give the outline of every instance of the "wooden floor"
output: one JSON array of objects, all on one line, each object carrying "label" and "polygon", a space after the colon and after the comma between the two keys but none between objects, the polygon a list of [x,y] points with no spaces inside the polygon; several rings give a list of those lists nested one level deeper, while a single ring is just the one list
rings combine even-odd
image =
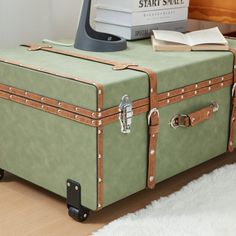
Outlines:
[{"label": "wooden floor", "polygon": [[155,190],[145,190],[104,209],[100,212],[92,212],[89,219],[83,224],[75,222],[67,216],[67,212],[65,200],[12,175],[8,174],[0,184],[0,236],[7,236],[72,236],[79,235],[77,236],[89,235],[109,222],[130,212],[133,212],[144,207],[152,201],[164,196],[168,195],[178,190],[192,180],[197,178],[202,175],[227,164],[236,163],[236,152],[230,154],[226,154],[221,156],[172,178],[165,181],[157,185]]}]

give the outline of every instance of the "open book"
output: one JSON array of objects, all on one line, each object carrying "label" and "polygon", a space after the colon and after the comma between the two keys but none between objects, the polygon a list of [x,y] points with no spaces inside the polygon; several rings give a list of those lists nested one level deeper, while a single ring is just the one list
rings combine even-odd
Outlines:
[{"label": "open book", "polygon": [[173,31],[157,30],[153,30],[152,43],[154,51],[180,51],[203,50],[228,50],[229,48],[228,43],[218,28],[219,27],[215,27],[209,29],[201,30],[183,34],[179,32]]}]

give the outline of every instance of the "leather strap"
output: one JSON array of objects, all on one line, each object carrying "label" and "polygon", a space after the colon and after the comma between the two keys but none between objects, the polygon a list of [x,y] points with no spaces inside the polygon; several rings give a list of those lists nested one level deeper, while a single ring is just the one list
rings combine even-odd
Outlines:
[{"label": "leather strap", "polygon": [[[135,64],[131,63],[120,63],[115,61],[107,60],[99,58],[81,54],[76,52],[70,52],[51,47],[53,46],[43,44],[42,45],[25,44],[21,46],[27,46],[29,51],[33,51],[40,50],[55,53],[62,55],[83,59],[113,66],[113,70],[117,70],[117,71],[126,69],[143,72],[147,74],[149,78],[150,89],[149,96],[149,125],[151,130],[158,130],[159,120],[159,112],[153,112],[158,110],[157,109],[158,102],[157,97],[157,76],[155,72],[147,68],[139,66]],[[155,181],[156,169],[156,157],[157,137],[157,133],[149,132],[149,140],[148,159],[147,182],[147,187],[151,189],[155,187],[156,179]]]},{"label": "leather strap", "polygon": [[208,106],[197,111],[193,112],[189,114],[183,114],[175,115],[172,119],[170,123],[173,129],[174,128],[183,127],[187,128],[189,127],[193,127],[203,122],[212,118],[213,117],[213,113],[218,111],[219,110],[219,106],[218,104],[214,102]]},{"label": "leather strap", "polygon": [[233,70],[234,78],[234,83],[232,89],[232,106],[231,111],[230,124],[229,139],[228,146],[228,150],[229,152],[233,152],[234,151],[235,139],[235,135],[236,123],[235,125],[236,117],[236,50],[232,49],[230,49],[234,56],[234,72]]},{"label": "leather strap", "polygon": [[198,111],[192,113],[188,115],[189,120],[188,118],[187,124],[188,126],[192,126],[193,127],[207,120],[211,119],[213,115],[214,109],[213,105],[211,105]]}]

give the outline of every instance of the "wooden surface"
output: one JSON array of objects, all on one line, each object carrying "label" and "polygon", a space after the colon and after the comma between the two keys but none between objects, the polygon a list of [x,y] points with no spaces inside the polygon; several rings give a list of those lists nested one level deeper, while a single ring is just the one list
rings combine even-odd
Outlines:
[{"label": "wooden surface", "polygon": [[189,18],[194,19],[205,20],[219,22],[223,23],[236,24],[236,4],[235,0],[224,0],[226,1],[218,0],[190,0],[189,14]]},{"label": "wooden surface", "polygon": [[67,212],[65,200],[55,195],[33,185],[12,175],[8,174],[0,184],[0,236],[73,236],[77,235],[80,236],[89,235],[109,222],[130,212],[133,212],[144,207],[152,201],[164,196],[168,195],[178,190],[192,180],[198,178],[203,174],[230,163],[236,163],[236,152],[230,154],[226,154],[216,158],[201,165],[178,175],[161,183],[156,186],[155,190],[145,190],[104,209],[99,212],[95,212],[91,213],[90,218],[83,224],[75,222],[67,216]]}]

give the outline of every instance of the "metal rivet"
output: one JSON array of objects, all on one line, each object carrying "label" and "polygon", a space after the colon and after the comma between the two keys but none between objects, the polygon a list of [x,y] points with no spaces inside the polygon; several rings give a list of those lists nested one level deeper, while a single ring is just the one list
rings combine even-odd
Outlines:
[{"label": "metal rivet", "polygon": [[207,113],[207,116],[211,115],[210,114],[209,110]]},{"label": "metal rivet", "polygon": [[12,87],[9,87],[9,91],[12,91]]},{"label": "metal rivet", "polygon": [[194,121],[197,119],[193,118],[191,120],[192,122],[196,122]]},{"label": "metal rivet", "polygon": [[101,208],[102,205],[99,203],[98,206],[98,208]]},{"label": "metal rivet", "polygon": [[78,113],[80,109],[77,107],[75,109]]},{"label": "metal rivet", "polygon": [[70,187],[70,183],[68,181],[67,186]]},{"label": "metal rivet", "polygon": [[10,95],[9,98],[12,99],[13,97],[13,95]]},{"label": "metal rivet", "polygon": [[99,153],[98,158],[101,159],[102,157],[101,153],[100,155]]},{"label": "metal rivet", "polygon": [[27,96],[28,94],[28,92],[24,92],[24,95]]},{"label": "metal rivet", "polygon": [[60,102],[58,102],[58,106],[62,106],[62,103]]},{"label": "metal rivet", "polygon": [[150,176],[149,179],[150,182],[153,182],[155,178],[153,177],[155,176]]},{"label": "metal rivet", "polygon": [[75,119],[79,119],[79,116],[77,115],[75,115]]},{"label": "metal rivet", "polygon": [[184,99],[184,96],[182,94],[181,99]]},{"label": "metal rivet", "polygon": [[98,90],[98,94],[101,95],[102,93],[102,91],[100,90]]},{"label": "metal rivet", "polygon": [[222,88],[224,85],[224,83],[221,83]]},{"label": "metal rivet", "polygon": [[233,142],[231,140],[230,145],[231,146],[233,146]]},{"label": "metal rivet", "polygon": [[101,124],[102,126],[102,121],[100,119],[98,122],[99,127]]},{"label": "metal rivet", "polygon": [[26,98],[25,103],[28,103],[30,101],[27,99]]},{"label": "metal rivet", "polygon": [[196,83],[195,88],[198,88],[198,84],[197,85]]},{"label": "metal rivet", "polygon": [[102,113],[99,113],[98,115],[99,119],[102,115]]},{"label": "metal rivet", "polygon": [[103,133],[102,132],[101,130],[98,130],[98,133],[99,135]]},{"label": "metal rivet", "polygon": [[155,154],[155,150],[152,149],[150,152],[151,155],[154,155]]},{"label": "metal rivet", "polygon": [[43,97],[42,96],[41,101],[44,101],[46,99]]},{"label": "metal rivet", "polygon": [[99,178],[98,181],[100,184],[102,182],[102,178]]},{"label": "metal rivet", "polygon": [[62,113],[61,112],[60,108],[59,110],[57,110],[58,113]]},{"label": "metal rivet", "polygon": [[168,91],[167,96],[170,97],[170,93]]},{"label": "metal rivet", "polygon": [[41,71],[41,69],[39,68],[36,70]]},{"label": "metal rivet", "polygon": [[79,187],[77,186],[75,186],[75,190],[78,191],[79,189]]},{"label": "metal rivet", "polygon": [[209,82],[209,85],[213,84],[212,83],[211,79]]},{"label": "metal rivet", "polygon": [[182,89],[181,92],[184,93],[185,91],[185,89]]},{"label": "metal rivet", "polygon": [[42,105],[41,108],[44,109],[44,105]]},{"label": "metal rivet", "polygon": [[156,135],[154,134],[152,136],[154,139]]},{"label": "metal rivet", "polygon": [[170,102],[169,98],[167,101],[167,104],[171,103]]},{"label": "metal rivet", "polygon": [[223,77],[221,79],[223,82],[225,78]]},{"label": "metal rivet", "polygon": [[195,93],[195,95],[199,92],[197,91],[193,92]]},{"label": "metal rivet", "polygon": [[210,87],[208,89],[210,92],[212,88]]},{"label": "metal rivet", "polygon": [[86,212],[83,216],[85,219],[87,216]]},{"label": "metal rivet", "polygon": [[98,108],[98,112],[102,111],[101,110],[101,108]]},{"label": "metal rivet", "polygon": [[154,90],[153,89],[152,87],[150,91],[152,94]]},{"label": "metal rivet", "polygon": [[96,121],[94,119],[93,121],[92,119],[92,123],[94,126]]},{"label": "metal rivet", "polygon": [[92,117],[96,117],[96,114],[94,113],[92,113]]}]

